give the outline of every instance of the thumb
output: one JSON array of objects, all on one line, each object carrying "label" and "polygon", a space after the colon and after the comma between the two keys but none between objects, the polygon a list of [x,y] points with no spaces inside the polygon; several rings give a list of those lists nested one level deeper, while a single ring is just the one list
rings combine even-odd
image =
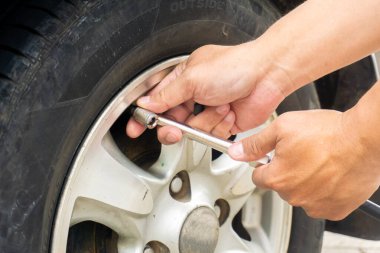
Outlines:
[{"label": "thumb", "polygon": [[162,80],[160,84],[151,91],[149,96],[140,97],[137,101],[137,105],[149,110],[153,111],[157,113],[161,113],[167,111],[167,110],[185,102],[193,97],[194,91],[194,87],[192,84],[193,82],[189,81],[188,75],[184,70],[184,63],[179,64],[181,65],[177,65],[175,69],[166,77]]},{"label": "thumb", "polygon": [[252,161],[257,160],[265,156],[266,154],[275,149],[277,137],[277,135],[272,123],[269,126],[259,133],[248,137],[241,140],[235,143],[228,149],[228,153],[233,159],[241,161]]}]

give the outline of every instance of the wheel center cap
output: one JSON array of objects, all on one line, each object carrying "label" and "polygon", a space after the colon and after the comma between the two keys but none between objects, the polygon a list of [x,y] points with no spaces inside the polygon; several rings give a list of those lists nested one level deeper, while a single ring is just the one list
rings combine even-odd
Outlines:
[{"label": "wheel center cap", "polygon": [[217,244],[219,232],[219,222],[213,210],[207,207],[198,207],[191,212],[187,217],[184,222],[181,231],[179,241],[179,249],[180,253],[213,253]]}]

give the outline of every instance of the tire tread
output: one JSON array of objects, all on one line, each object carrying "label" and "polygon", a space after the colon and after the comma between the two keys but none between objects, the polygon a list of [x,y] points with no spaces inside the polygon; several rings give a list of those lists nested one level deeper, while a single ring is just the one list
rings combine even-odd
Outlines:
[{"label": "tire tread", "polygon": [[[0,118],[0,142],[4,135],[12,115],[12,111],[17,104],[20,97],[13,94],[23,94],[26,89],[28,89],[28,84],[40,65],[44,60],[45,56],[53,45],[57,42],[60,37],[68,28],[86,7],[86,3],[74,0],[26,0],[21,1],[5,14],[0,23],[0,32],[2,35],[0,38],[0,95],[1,107],[0,112],[2,116]],[[12,88],[10,88],[10,81]]]}]

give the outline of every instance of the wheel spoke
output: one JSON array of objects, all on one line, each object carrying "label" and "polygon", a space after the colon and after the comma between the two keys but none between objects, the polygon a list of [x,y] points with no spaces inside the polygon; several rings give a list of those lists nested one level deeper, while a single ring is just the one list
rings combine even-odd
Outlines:
[{"label": "wheel spoke", "polygon": [[92,199],[80,197],[76,200],[72,216],[71,221],[76,223],[85,220],[89,220],[97,222],[106,226],[110,228],[117,233],[121,242],[123,241],[123,238],[128,238],[128,244],[122,243],[123,247],[129,247],[134,244],[141,240],[141,235],[143,234],[144,224],[140,216],[101,202]]},{"label": "wheel spoke", "polygon": [[[182,142],[172,145],[162,145],[161,153],[159,158],[155,164],[153,164],[149,170],[149,172],[160,177],[165,178],[168,180],[172,178],[175,174],[182,170],[190,171],[194,169],[199,167],[201,162],[205,163],[203,167],[208,165],[208,169],[210,167],[211,157],[211,150],[206,146],[191,140],[184,138]],[[207,153],[209,155],[206,157]]]},{"label": "wheel spoke", "polygon": [[151,174],[155,175],[163,180],[163,183],[165,183],[173,177],[178,171],[187,167],[186,154],[183,149],[187,144],[183,141],[172,145],[162,145],[160,155],[157,161],[148,170]]},{"label": "wheel spoke", "polygon": [[208,171],[210,170],[212,153],[211,152],[211,148],[205,145],[187,138],[186,137],[185,142],[182,159],[183,158],[184,159],[184,163],[186,163],[186,167],[188,171],[191,171],[195,169],[199,170],[200,169]]},{"label": "wheel spoke", "polygon": [[245,163],[234,161],[226,155],[223,155],[213,162],[212,169],[215,175],[219,175],[220,182],[224,188],[223,196],[228,198],[235,197],[239,197],[246,194],[251,192],[257,188],[252,181],[252,174],[256,166],[267,162],[273,154],[268,154],[268,157],[261,159],[256,162]]},{"label": "wheel spoke", "polygon": [[150,187],[144,182],[143,178],[150,178],[149,174],[140,169],[123,155],[116,146],[111,137],[108,133],[103,140],[101,145],[94,145],[94,149],[90,150],[91,156],[87,156],[80,165],[83,169],[78,170],[79,172],[73,180],[80,182],[75,184],[76,188],[72,189],[72,193],[79,198],[86,198],[133,213],[140,214],[148,214],[151,210],[153,206],[152,193]]},{"label": "wheel spoke", "polygon": [[201,167],[205,168],[208,170],[210,168],[211,164],[211,154],[212,156],[211,148],[205,145],[195,141],[189,141],[187,150],[189,159],[189,164],[190,164],[192,168]]},{"label": "wheel spoke", "polygon": [[[221,228],[221,234],[228,234],[228,236],[220,237],[219,241],[223,245],[223,238],[228,238],[232,234],[237,237],[234,243],[236,244],[233,249],[227,251],[227,252],[273,252],[270,241],[269,236],[262,226],[261,222],[262,216],[263,205],[262,204],[262,191],[256,189],[252,194],[245,195],[231,199],[229,202],[231,208],[230,215],[225,224]],[[232,221],[235,216],[242,208],[242,218],[241,222],[243,226],[249,234],[251,238],[251,241],[247,241],[240,238],[232,231],[231,227]],[[238,247],[239,244],[242,244],[243,249]],[[245,251],[244,248],[250,249]],[[221,248],[227,247],[226,245]]]},{"label": "wheel spoke", "polygon": [[248,198],[242,210],[242,223],[245,228],[249,230],[249,229],[253,229],[258,228],[261,226],[262,204],[262,196],[259,194],[254,193]]},{"label": "wheel spoke", "polygon": [[251,177],[253,170],[248,163],[244,163],[235,161],[226,155],[222,155],[212,163],[212,173],[216,176],[218,176],[218,180],[223,190],[223,197],[228,198],[232,198],[241,196],[250,192],[254,190],[255,186],[252,181]]},{"label": "wheel spoke", "polygon": [[252,252],[259,253],[270,252],[272,251],[265,251],[260,245],[253,241],[247,241],[243,239],[242,239],[234,232],[230,226],[224,226],[222,227],[221,228],[219,238],[219,242],[215,251],[217,253],[221,252],[236,253],[241,253],[246,252],[244,253]]},{"label": "wheel spoke", "polygon": [[250,195],[242,209],[242,219],[241,221],[243,226],[247,231],[249,233],[252,240],[253,241],[261,246],[267,252],[273,252],[270,242],[269,237],[265,232],[262,226],[261,221],[263,207],[262,200],[262,192],[258,191]]},{"label": "wheel spoke", "polygon": [[[237,162],[233,160],[226,155],[222,156],[214,162],[214,166],[216,170],[220,171],[229,172],[226,174],[231,174],[230,180],[226,184],[226,189],[225,194],[235,196],[240,196],[253,191],[256,187],[252,181],[252,174],[255,168],[261,164],[266,163],[273,157],[273,152],[269,153],[268,155],[269,159],[265,158],[261,159],[256,162],[255,161],[248,163]],[[271,116],[266,122],[259,126],[255,128],[240,134],[236,136],[236,141],[240,140],[249,136],[257,133],[261,131],[273,120]],[[231,175],[232,170],[233,172]]]}]

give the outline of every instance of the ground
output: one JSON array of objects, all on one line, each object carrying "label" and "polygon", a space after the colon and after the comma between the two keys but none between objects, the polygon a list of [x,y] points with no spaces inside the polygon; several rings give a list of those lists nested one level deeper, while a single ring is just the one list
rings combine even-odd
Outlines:
[{"label": "ground", "polygon": [[374,241],[364,240],[347,236],[332,233],[328,232],[325,232],[323,246],[322,253],[380,253],[380,241]]}]

